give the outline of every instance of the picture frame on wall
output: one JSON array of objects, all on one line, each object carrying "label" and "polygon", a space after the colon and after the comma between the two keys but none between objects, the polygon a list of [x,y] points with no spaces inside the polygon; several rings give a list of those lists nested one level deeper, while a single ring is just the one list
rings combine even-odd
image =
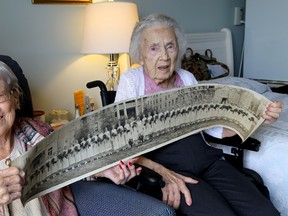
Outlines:
[{"label": "picture frame on wall", "polygon": [[87,4],[92,3],[92,0],[32,0],[32,3],[35,4]]}]

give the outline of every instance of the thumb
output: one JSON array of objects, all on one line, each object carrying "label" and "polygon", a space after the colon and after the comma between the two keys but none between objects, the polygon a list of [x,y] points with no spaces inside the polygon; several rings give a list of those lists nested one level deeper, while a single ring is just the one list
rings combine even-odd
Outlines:
[{"label": "thumb", "polygon": [[190,177],[184,177],[184,179],[183,179],[185,183],[197,184],[199,181]]},{"label": "thumb", "polygon": [[135,163],[138,161],[139,157],[136,157],[129,160],[129,161],[134,164]]},{"label": "thumb", "polygon": [[139,174],[140,176],[141,170],[142,172],[142,167],[138,167],[136,170],[137,177]]}]

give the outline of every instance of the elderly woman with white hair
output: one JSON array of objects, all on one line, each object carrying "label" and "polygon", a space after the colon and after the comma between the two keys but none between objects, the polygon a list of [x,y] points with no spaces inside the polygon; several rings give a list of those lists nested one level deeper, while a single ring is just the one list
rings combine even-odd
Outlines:
[{"label": "elderly woman with white hair", "polygon": [[[223,154],[222,150],[213,148],[206,143],[201,133],[197,133],[190,136],[153,151],[142,156],[137,162],[155,171],[161,175],[166,184],[162,191],[162,200],[169,205],[174,207],[179,215],[218,215],[233,216],[240,215],[244,216],[253,215],[270,216],[279,214],[271,202],[259,192],[250,180],[233,167],[227,161],[223,160]],[[121,75],[116,97],[115,102],[176,88],[198,84],[195,78],[191,73],[180,68],[180,61],[185,49],[185,35],[175,20],[167,16],[159,14],[152,14],[140,20],[134,29],[131,40],[130,47],[130,56],[133,63],[140,64],[140,67],[131,69]],[[271,123],[276,121],[280,114],[282,109],[282,102],[273,102],[267,108],[263,116],[266,123]],[[235,135],[234,131],[224,128],[219,127],[211,129],[207,132],[219,138]]]}]

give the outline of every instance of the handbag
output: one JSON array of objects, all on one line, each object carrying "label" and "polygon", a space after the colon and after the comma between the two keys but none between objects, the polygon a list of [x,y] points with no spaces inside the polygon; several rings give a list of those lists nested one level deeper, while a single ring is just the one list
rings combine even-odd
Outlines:
[{"label": "handbag", "polygon": [[206,63],[206,64],[208,68],[208,72],[210,75],[212,80],[213,79],[228,76],[229,74],[229,67],[225,64],[221,62],[217,61],[217,60],[213,55],[212,51],[210,49],[206,49],[205,52],[205,56],[201,56]]},{"label": "handbag", "polygon": [[210,75],[208,73],[208,68],[205,61],[204,60],[199,53],[196,53],[194,54],[192,49],[191,48],[187,48],[185,53],[182,59],[181,63],[181,67],[186,70],[192,73],[196,79],[197,80],[201,81],[202,80],[206,80],[210,79]]},{"label": "handbag", "polygon": [[202,54],[196,53],[194,54],[193,50],[189,47],[190,48],[187,48],[181,62],[181,67],[186,70],[192,73],[196,79],[197,81],[213,79],[226,76],[229,74],[229,70],[228,66],[223,63],[219,62],[213,55],[212,51],[210,49],[206,49],[205,51],[205,55],[200,55]]}]

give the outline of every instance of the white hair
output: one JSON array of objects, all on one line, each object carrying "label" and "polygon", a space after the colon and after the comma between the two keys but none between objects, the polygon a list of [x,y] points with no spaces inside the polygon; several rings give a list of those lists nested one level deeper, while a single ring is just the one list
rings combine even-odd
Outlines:
[{"label": "white hair", "polygon": [[175,33],[178,47],[178,57],[176,67],[180,67],[181,63],[182,56],[184,55],[186,48],[186,39],[184,31],[182,29],[174,19],[165,15],[159,14],[152,14],[145,17],[138,22],[133,31],[131,38],[129,52],[132,64],[133,63],[140,63],[140,51],[141,53],[140,47],[141,37],[144,29],[157,26],[166,26],[172,29]]}]

